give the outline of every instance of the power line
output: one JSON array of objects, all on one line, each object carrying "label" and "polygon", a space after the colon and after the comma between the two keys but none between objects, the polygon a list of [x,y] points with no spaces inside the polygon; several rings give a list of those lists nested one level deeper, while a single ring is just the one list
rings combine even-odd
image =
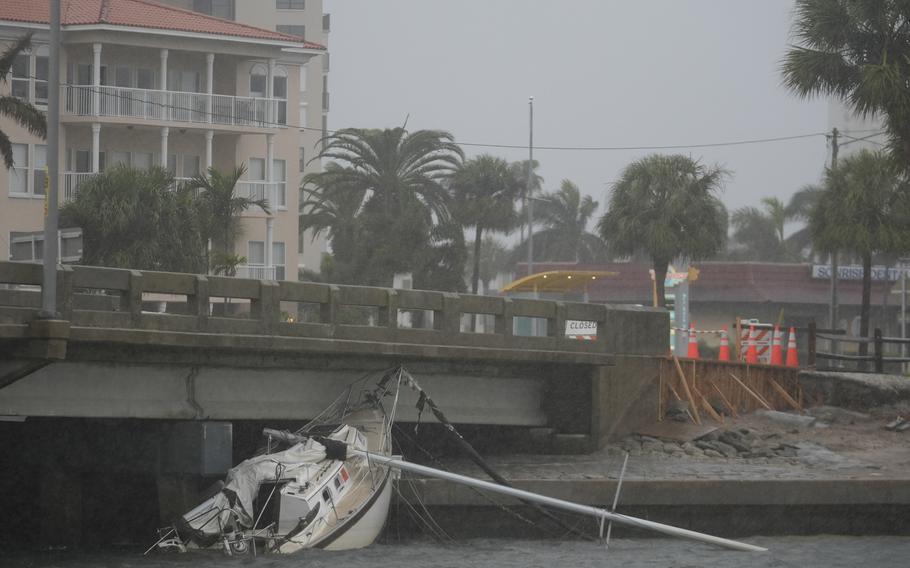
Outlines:
[{"label": "power line", "polygon": [[[535,149],[559,151],[623,151],[646,150],[670,150],[734,146],[782,142],[828,135],[827,131],[795,135],[704,143],[664,145],[614,146],[535,146]],[[67,88],[99,95],[103,97],[125,100],[135,104],[148,105],[165,109],[189,112],[199,116],[237,120],[237,115],[218,112],[135,98],[127,95],[109,92],[91,85],[68,85]],[[335,134],[342,131],[276,122],[264,120],[249,120],[250,126],[294,128],[300,131],[311,131],[326,134]],[[462,146],[507,149],[527,149],[527,144],[503,144],[472,142],[456,142]],[[854,140],[865,140],[885,132],[870,130],[852,130],[856,133],[867,132],[875,132],[875,134],[859,139],[844,135]],[[207,93],[189,93],[208,96]],[[205,124],[205,122],[192,122],[196,124]],[[231,95],[211,95],[215,96],[233,96]],[[213,124],[223,124],[214,121]],[[881,143],[869,141],[876,144]]]}]

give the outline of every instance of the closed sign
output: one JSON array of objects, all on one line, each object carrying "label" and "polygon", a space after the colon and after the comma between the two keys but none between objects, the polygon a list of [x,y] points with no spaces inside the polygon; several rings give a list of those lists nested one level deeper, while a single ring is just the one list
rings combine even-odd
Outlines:
[{"label": "closed sign", "polygon": [[597,340],[597,322],[580,320],[566,320],[565,336],[570,339],[587,340]]}]

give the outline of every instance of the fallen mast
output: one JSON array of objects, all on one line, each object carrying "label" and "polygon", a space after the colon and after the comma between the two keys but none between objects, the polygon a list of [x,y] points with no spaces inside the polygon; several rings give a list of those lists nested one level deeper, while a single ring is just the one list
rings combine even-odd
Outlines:
[{"label": "fallen mast", "polygon": [[501,494],[551,507],[639,528],[716,545],[735,550],[754,552],[766,552],[765,548],[733,540],[710,535],[608,511],[601,508],[579,504],[481,480],[404,461],[370,452],[349,448],[349,452],[363,454],[370,460],[397,469],[437,478]]}]

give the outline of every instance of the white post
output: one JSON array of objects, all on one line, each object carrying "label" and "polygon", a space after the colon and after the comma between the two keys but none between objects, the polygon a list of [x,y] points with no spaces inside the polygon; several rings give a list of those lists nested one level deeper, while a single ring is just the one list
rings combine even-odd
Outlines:
[{"label": "white post", "polygon": [[50,41],[48,82],[49,86],[47,128],[47,162],[48,190],[45,213],[41,295],[42,299],[42,307],[38,317],[49,319],[60,319],[57,310],[57,271],[59,247],[58,212],[59,178],[59,123],[60,83],[59,79],[60,63],[60,0],[52,0],[48,3],[49,9],[49,31]]},{"label": "white post", "polygon": [[92,69],[93,73],[93,77],[92,81],[93,87],[93,116],[100,116],[101,104],[101,57],[102,43],[93,43],[93,65]]},{"label": "white post", "polygon": [[278,201],[274,198],[276,193],[273,183],[274,179],[273,165],[274,161],[275,134],[266,134],[267,148],[265,170],[266,191],[265,193],[268,200],[270,210],[273,210]]},{"label": "white post", "polygon": [[208,171],[213,165],[213,140],[214,132],[210,130],[205,132],[205,175],[208,175]]},{"label": "white post", "polygon": [[[161,92],[167,91],[168,57],[170,51],[166,48],[162,48],[160,51],[160,65],[158,87]],[[159,102],[166,106],[159,107],[158,111],[161,119],[166,120],[170,120],[170,114],[168,106],[170,103],[170,99],[166,93],[162,93]]]},{"label": "white post", "polygon": [[92,173],[97,174],[100,170],[100,139],[101,123],[94,123],[91,125],[92,135]]},{"label": "white post", "polygon": [[274,124],[277,120],[277,107],[272,99],[274,96],[274,78],[276,62],[273,58],[268,61],[267,83],[266,88],[267,108],[269,109],[267,121]]},{"label": "white post", "polygon": [[[266,272],[270,272],[273,266],[274,219],[274,218],[270,216],[266,218],[266,233],[265,254]],[[273,276],[268,279],[275,279]]]},{"label": "white post", "polygon": [[161,149],[160,166],[166,170],[168,165],[168,147],[169,127],[161,127]]},{"label": "white post", "polygon": [[168,61],[169,50],[163,47],[160,51],[160,66],[158,86],[159,90],[167,90],[167,83]]},{"label": "white post", "polygon": [[214,53],[206,53],[206,70],[207,68],[206,83],[207,89],[206,91],[208,95],[207,100],[207,122],[213,122],[213,113],[214,109],[213,100],[213,73]]}]

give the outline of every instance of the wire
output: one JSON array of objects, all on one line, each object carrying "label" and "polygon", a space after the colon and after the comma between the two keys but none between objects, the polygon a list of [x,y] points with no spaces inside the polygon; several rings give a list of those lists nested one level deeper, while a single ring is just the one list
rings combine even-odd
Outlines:
[{"label": "wire", "polygon": [[[535,150],[572,151],[612,151],[657,150],[720,147],[782,142],[828,135],[827,131],[794,135],[774,137],[703,143],[662,145],[614,146],[534,146]],[[135,104],[149,105],[165,109],[189,112],[197,116],[237,120],[236,115],[147,100],[143,100],[122,94],[115,93],[97,88],[93,85],[63,85],[67,88],[100,95],[104,97],[126,100]],[[300,131],[311,131],[324,133],[324,135],[335,134],[341,131],[255,119],[251,119],[248,126],[295,128]],[[527,149],[527,144],[501,144],[474,142],[456,142],[462,146],[508,149]],[[187,93],[199,95],[208,95],[205,93]],[[203,120],[193,124],[206,124]],[[864,132],[859,130],[853,132]]]}]

